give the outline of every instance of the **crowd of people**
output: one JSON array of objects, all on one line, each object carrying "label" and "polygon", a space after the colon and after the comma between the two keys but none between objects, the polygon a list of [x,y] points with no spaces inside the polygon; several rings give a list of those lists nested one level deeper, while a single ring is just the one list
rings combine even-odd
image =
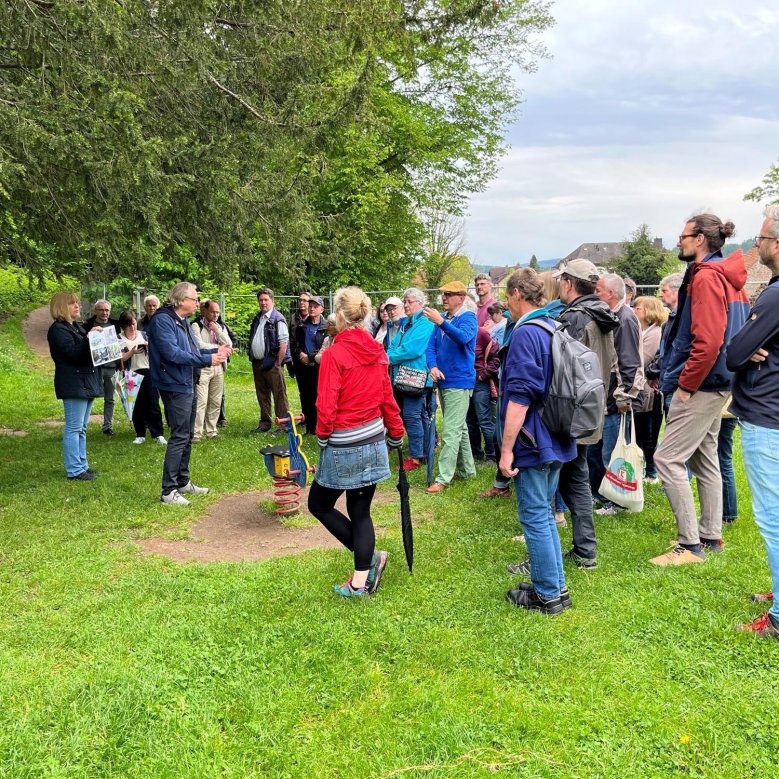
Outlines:
[{"label": "crowd of people", "polygon": [[[425,491],[432,496],[444,492],[453,480],[473,478],[478,461],[494,463],[496,479],[481,499],[515,499],[528,557],[507,567],[527,579],[506,594],[512,604],[553,616],[572,607],[563,565],[597,568],[595,520],[622,510],[599,494],[626,414],[635,419],[636,442],[644,453],[644,484],[662,484],[678,528],[673,547],[649,561],[659,567],[698,564],[723,551],[723,525],[737,519],[738,503],[732,457],[734,429],[739,425],[756,521],[765,540],[774,587],[779,576],[779,488],[772,477],[779,455],[779,423],[773,411],[779,390],[779,206],[767,207],[754,253],[723,256],[721,250],[735,227],[711,214],[694,215],[685,223],[677,245],[687,270],[662,278],[658,295],[636,296],[636,284],[580,258],[551,273],[522,268],[507,277],[503,302],[496,299],[488,275],[475,277],[473,299],[460,281],[441,286],[441,311],[431,306],[423,290],[412,287],[383,301],[374,313],[366,294],[354,286],[339,290],[328,318],[320,296],[302,291],[290,322],[276,309],[273,291],[261,288],[247,348],[260,412],[256,433],[284,433],[289,410],[284,369],[296,378],[307,433],[316,436],[320,449],[319,467],[309,495],[309,510],[354,556],[354,574],[335,591],[345,597],[364,597],[377,591],[388,553],[376,550],[370,508],[376,484],[390,475],[387,447],[397,447],[408,436],[408,456],[400,467],[411,472],[423,466],[438,451],[436,475]],[[217,435],[224,404],[224,365],[236,345],[215,301],[203,301],[197,321],[188,324],[199,303],[195,287],[183,281],[172,289],[163,307],[151,297],[140,327],[131,311],[112,321],[106,300],[95,303],[94,317],[81,326],[78,298],[65,292],[54,296],[49,341],[56,366],[55,387],[65,406],[64,460],[68,479],[95,479],[86,459],[86,423],[94,397],[105,396],[104,433],[113,432],[107,378],[117,366],[92,368],[87,340],[89,328],[116,327],[122,336],[123,364],[148,377],[138,419],[133,418],[138,444],[147,434],[164,444],[158,394],[169,426],[161,498],[164,503],[189,505],[186,495],[206,492],[189,479],[191,443]],[[576,439],[543,416],[555,368],[552,345],[559,329],[591,351],[604,392],[598,424]],[[751,309],[746,290],[747,268],[757,257],[774,275]],[[774,605],[762,618],[742,627],[762,636],[779,637],[779,610]],[[573,545],[563,553],[558,530],[569,512]],[[346,492],[346,516],[335,508],[336,499]],[[700,515],[693,497],[691,479],[696,478]],[[443,415],[439,433],[435,423],[438,404]]]}]

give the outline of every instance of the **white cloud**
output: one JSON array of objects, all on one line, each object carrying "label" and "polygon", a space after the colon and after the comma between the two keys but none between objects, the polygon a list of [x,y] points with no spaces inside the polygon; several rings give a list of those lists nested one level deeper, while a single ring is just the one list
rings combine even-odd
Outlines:
[{"label": "white cloud", "polygon": [[474,261],[498,264],[537,255],[540,259],[563,256],[582,242],[620,240],[645,221],[671,247],[686,216],[702,206],[734,221],[742,238],[754,233],[761,209],[741,198],[757,184],[779,154],[779,114],[774,106],[775,47],[772,30],[779,24],[779,10],[775,3],[742,0],[736,11],[726,0],[692,0],[682,3],[658,0],[650,5],[643,0],[577,2],[563,0],[552,9],[559,22],[544,38],[555,59],[541,63],[538,73],[519,75],[525,98],[521,117],[508,135],[513,147],[503,162],[501,174],[487,192],[473,198],[467,225],[468,245]]}]

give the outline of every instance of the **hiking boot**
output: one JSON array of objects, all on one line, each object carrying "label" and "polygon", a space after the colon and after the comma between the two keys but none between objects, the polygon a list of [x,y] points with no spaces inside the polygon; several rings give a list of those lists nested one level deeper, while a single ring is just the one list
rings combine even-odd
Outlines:
[{"label": "hiking boot", "polygon": [[[564,610],[570,609],[572,605],[571,602],[570,593],[568,587],[564,587],[560,592],[560,599]],[[518,587],[519,589],[528,590],[533,589],[532,583],[526,582],[521,582]]]},{"label": "hiking boot", "polygon": [[515,575],[530,576],[531,569],[530,560],[527,559],[518,563],[510,564],[507,565],[507,570],[510,574]]},{"label": "hiking boot", "polygon": [[407,472],[412,471],[419,469],[421,465],[420,461],[412,457],[408,457],[403,461],[402,469]]},{"label": "hiking boot", "polygon": [[339,595],[346,598],[361,598],[369,596],[368,586],[357,588],[353,588],[351,578],[341,585],[334,585],[334,592]]},{"label": "hiking boot", "polygon": [[708,539],[700,538],[700,542],[705,551],[705,552],[718,554],[724,551],[724,541],[721,539]]},{"label": "hiking boot", "polygon": [[204,495],[208,494],[209,488],[197,486],[191,480],[183,487],[179,488],[179,493],[187,494]]},{"label": "hiking boot", "polygon": [[764,638],[779,638],[779,629],[774,623],[768,611],[750,623],[737,625],[738,631],[752,632],[757,636]]},{"label": "hiking boot", "polygon": [[660,566],[679,566],[689,564],[706,562],[706,557],[703,551],[697,552],[693,552],[679,545],[675,545],[672,549],[665,553],[649,560],[650,563]]},{"label": "hiking boot", "polygon": [[191,505],[190,501],[186,499],[180,494],[178,490],[173,490],[172,492],[161,495],[161,502],[171,505],[187,506]]},{"label": "hiking boot", "polygon": [[588,558],[580,556],[572,549],[563,554],[563,561],[573,562],[578,568],[589,570],[593,570],[597,568],[597,562],[595,558]]},{"label": "hiking boot", "polygon": [[483,498],[509,498],[513,495],[510,487],[503,488],[493,487],[484,492],[478,493],[478,497]]},{"label": "hiking boot", "polygon": [[369,594],[373,594],[378,590],[382,575],[387,563],[388,553],[382,550],[374,551],[372,563],[367,578],[366,585]]},{"label": "hiking boot", "polygon": [[750,596],[750,600],[754,602],[766,602],[773,601],[773,592],[769,593],[757,593]]},{"label": "hiking boot", "polygon": [[88,481],[93,480],[97,478],[97,474],[87,469],[79,474],[72,476],[68,476],[67,479],[73,481],[73,480],[84,481]]},{"label": "hiking boot", "polygon": [[561,613],[564,609],[562,602],[561,596],[547,599],[542,598],[532,586],[528,589],[520,587],[510,590],[506,595],[506,599],[514,605],[518,607],[530,610],[535,610],[547,615],[553,615]]}]

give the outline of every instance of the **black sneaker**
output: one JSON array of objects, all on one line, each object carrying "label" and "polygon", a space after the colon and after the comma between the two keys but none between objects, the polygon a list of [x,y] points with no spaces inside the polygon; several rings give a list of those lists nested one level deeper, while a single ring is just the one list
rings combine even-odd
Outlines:
[{"label": "black sneaker", "polygon": [[67,477],[68,480],[73,480],[88,481],[96,479],[97,475],[93,472],[88,469],[77,475]]},{"label": "black sneaker", "polygon": [[597,562],[595,558],[587,558],[580,556],[572,549],[563,554],[563,561],[573,562],[577,567],[588,570],[593,570],[597,568]]},{"label": "black sneaker", "polygon": [[105,429],[103,429],[102,433],[108,436],[112,436],[115,434],[114,433],[113,429],[109,428]]},{"label": "black sneaker", "polygon": [[[570,609],[572,607],[569,589],[566,587],[560,591],[560,599],[564,610]],[[528,590],[534,589],[532,583],[526,582],[519,583],[519,589]]]},{"label": "black sneaker", "polygon": [[708,539],[700,538],[701,545],[706,552],[718,554],[724,551],[724,541],[721,539]]},{"label": "black sneaker", "polygon": [[521,562],[507,565],[507,571],[513,575],[517,575],[530,576],[530,560],[528,559]]},{"label": "black sneaker", "polygon": [[531,586],[528,590],[520,587],[510,590],[506,595],[506,599],[514,605],[518,607],[530,610],[536,610],[544,614],[553,615],[561,613],[564,609],[562,602],[561,595],[554,598],[546,599],[539,596],[535,589]]}]

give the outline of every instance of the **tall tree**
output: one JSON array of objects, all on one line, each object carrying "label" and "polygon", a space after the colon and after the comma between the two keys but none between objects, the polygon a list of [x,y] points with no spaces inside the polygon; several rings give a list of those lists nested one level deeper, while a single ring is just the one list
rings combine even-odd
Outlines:
[{"label": "tall tree", "polygon": [[465,237],[463,219],[438,210],[431,210],[425,213],[423,230],[424,236],[422,248],[423,258],[420,270],[426,288],[433,289],[437,288],[447,281],[459,279],[463,272],[463,258],[467,261],[468,269],[465,273],[468,279],[470,268],[470,264],[464,256]]},{"label": "tall tree", "polygon": [[624,254],[613,263],[613,270],[621,276],[629,276],[639,285],[657,285],[661,278],[661,270],[666,260],[666,253],[662,246],[656,246],[646,224],[642,224],[633,233],[630,240],[625,243]]},{"label": "tall tree", "polygon": [[533,254],[530,259],[528,267],[532,268],[534,270],[538,271],[540,268],[539,263],[535,254]]},{"label": "tall tree", "polygon": [[408,278],[418,261],[422,236],[419,209],[435,207],[458,213],[469,193],[482,189],[495,171],[504,126],[519,100],[511,67],[531,68],[538,53],[528,37],[551,22],[541,0],[407,0],[268,2],[182,0],[9,0],[0,6],[0,238],[2,253],[36,271],[80,268],[94,276],[143,276],[151,267],[178,266],[182,251],[215,280],[261,277],[283,290],[303,277],[362,283]]}]

